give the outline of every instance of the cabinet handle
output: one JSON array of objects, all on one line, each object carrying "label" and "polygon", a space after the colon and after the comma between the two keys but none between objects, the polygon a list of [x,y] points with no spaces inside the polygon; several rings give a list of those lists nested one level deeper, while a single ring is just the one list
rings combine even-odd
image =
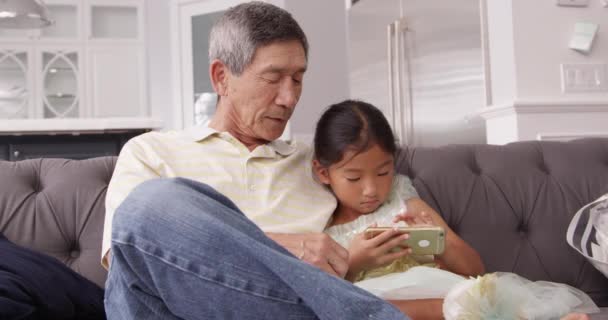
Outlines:
[{"label": "cabinet handle", "polygon": [[17,158],[20,156],[20,151],[17,150],[13,152],[14,157]]}]

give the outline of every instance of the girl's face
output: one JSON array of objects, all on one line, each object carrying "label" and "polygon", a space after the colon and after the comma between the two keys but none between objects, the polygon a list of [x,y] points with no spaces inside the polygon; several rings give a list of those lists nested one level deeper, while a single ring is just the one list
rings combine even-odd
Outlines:
[{"label": "girl's face", "polygon": [[356,155],[354,151],[347,151],[341,161],[332,165],[328,168],[323,167],[315,159],[314,164],[315,172],[322,183],[326,184],[331,188],[338,200],[340,206],[361,214],[367,214],[376,210],[386,199],[391,189],[394,173],[394,160],[393,156],[382,149],[375,143],[371,148]]}]

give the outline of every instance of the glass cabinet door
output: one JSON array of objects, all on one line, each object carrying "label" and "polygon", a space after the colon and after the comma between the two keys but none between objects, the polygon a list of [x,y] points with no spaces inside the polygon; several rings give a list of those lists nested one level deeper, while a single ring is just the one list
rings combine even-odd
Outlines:
[{"label": "glass cabinet door", "polygon": [[209,44],[209,37],[211,28],[217,19],[223,15],[224,11],[218,11],[197,15],[191,17],[192,29],[192,57],[193,61],[192,76],[194,91],[192,103],[194,103],[193,116],[194,123],[186,123],[186,125],[199,124],[203,124],[214,114],[217,101],[217,98],[209,77],[209,62],[208,58]]},{"label": "glass cabinet door", "polygon": [[42,54],[42,86],[43,118],[55,118],[76,117],[80,117],[79,76],[79,58],[77,52],[67,52],[57,51],[53,52],[45,51]]},{"label": "glass cabinet door", "polygon": [[89,20],[89,40],[138,40],[142,39],[142,8],[140,4],[136,2],[127,1],[113,2],[92,1],[88,10]]},{"label": "glass cabinet door", "polygon": [[24,118],[28,116],[28,108],[31,94],[29,90],[28,79],[29,68],[28,61],[28,52],[7,50],[0,50],[0,119],[5,119]]},{"label": "glass cabinet door", "polygon": [[40,29],[40,38],[47,39],[57,39],[74,40],[80,38],[79,30],[81,30],[81,21],[80,6],[78,3],[62,2],[57,1],[56,3],[47,3],[47,7],[49,11],[49,15],[54,22],[50,26]]},{"label": "glass cabinet door", "polygon": [[177,104],[181,106],[180,116],[177,120],[176,127],[187,127],[205,122],[207,118],[215,112],[216,97],[209,78],[208,43],[211,27],[223,13],[231,7],[248,0],[193,0],[173,3],[175,16],[175,26],[178,31],[178,46],[174,49],[176,56],[180,57],[178,76],[180,80],[179,86],[175,87],[178,98]]}]

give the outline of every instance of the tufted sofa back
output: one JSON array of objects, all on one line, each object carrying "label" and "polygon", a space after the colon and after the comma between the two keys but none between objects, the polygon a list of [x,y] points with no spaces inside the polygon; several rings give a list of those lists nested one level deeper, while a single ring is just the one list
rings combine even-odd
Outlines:
[{"label": "tufted sofa back", "polygon": [[0,161],[0,232],[13,242],[53,256],[102,287],[107,274],[100,264],[101,241],[105,210],[104,202],[106,189],[111,177],[115,163],[115,158],[106,157],[78,161],[59,159],[39,159],[16,162]]},{"label": "tufted sofa back", "polygon": [[[553,142],[521,142],[503,146],[481,145],[458,145],[435,148],[405,149],[398,160],[398,170],[412,177],[415,186],[422,198],[443,215],[449,225],[480,253],[488,271],[505,271],[514,272],[533,280],[546,280],[566,283],[585,290],[600,306],[608,306],[608,280],[566,244],[565,235],[570,219],[578,209],[608,191],[608,139],[585,139],[567,143]],[[52,159],[27,160],[19,162],[0,162],[0,231],[17,243],[54,256],[102,287],[107,273],[99,265],[104,212],[104,197],[115,163],[115,157],[106,157],[79,161]]]},{"label": "tufted sofa back", "polygon": [[571,142],[521,142],[500,146],[488,145],[450,146],[438,148],[420,148],[405,150],[399,160],[399,170],[409,175],[421,197],[442,215],[450,226],[480,253],[488,272],[499,271],[513,272],[533,280],[545,280],[565,283],[580,288],[589,294],[599,305],[608,306],[608,280],[566,243],[566,231],[571,219],[579,208],[608,192],[608,139],[584,139]]}]

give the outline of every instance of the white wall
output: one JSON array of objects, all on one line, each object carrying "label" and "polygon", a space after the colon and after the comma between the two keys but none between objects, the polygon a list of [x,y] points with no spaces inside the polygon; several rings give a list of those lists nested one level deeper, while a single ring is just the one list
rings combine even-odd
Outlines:
[{"label": "white wall", "polygon": [[[594,62],[608,63],[608,8],[602,7],[602,0],[589,0],[589,6],[582,8],[557,6],[554,1],[513,0],[513,22],[515,38],[515,54],[517,81],[517,99],[523,100],[542,99],[549,97],[556,99],[561,99],[567,96],[585,99],[598,98],[608,99],[608,92],[600,93],[570,94],[565,95],[561,93],[561,78],[560,63],[587,63]],[[567,47],[574,28],[574,24],[581,21],[590,22],[600,24],[600,28],[591,53],[586,55],[573,51]]]},{"label": "white wall", "polygon": [[[490,58],[492,78],[492,95],[494,105],[508,104],[514,101],[547,101],[608,100],[608,92],[592,93],[563,94],[561,86],[561,73],[560,64],[565,63],[608,63],[608,8],[604,8],[602,0],[589,0],[589,7],[559,7],[554,0],[537,1],[523,0],[486,0],[488,8],[488,25]],[[591,53],[587,55],[569,49],[568,44],[573,31],[575,22],[584,22],[600,23],[600,28]]]},{"label": "white wall", "polygon": [[[608,118],[608,92],[562,93],[561,64],[568,63],[591,63],[608,64],[608,8],[603,7],[603,0],[589,0],[588,7],[558,7],[555,0],[534,1],[526,0],[482,0],[487,2],[487,18],[491,72],[492,103],[490,107],[480,110],[479,114],[486,119],[488,143],[499,144],[524,140],[566,140],[588,136],[608,136],[608,130],[604,121]],[[576,22],[591,22],[601,25],[590,54],[583,54],[568,48]]]},{"label": "white wall", "polygon": [[148,101],[150,105],[151,116],[162,119],[166,128],[170,127],[173,123],[173,111],[172,88],[171,51],[170,25],[169,0],[154,0],[146,2],[146,47],[148,74]]},{"label": "white wall", "polygon": [[314,133],[315,125],[323,110],[329,105],[345,99],[349,97],[348,67],[346,37],[346,14],[344,2],[335,0],[285,0],[285,9],[289,11],[300,24],[307,36],[310,46],[308,68],[304,80],[303,93],[291,122],[292,136],[296,139],[310,142]]}]

